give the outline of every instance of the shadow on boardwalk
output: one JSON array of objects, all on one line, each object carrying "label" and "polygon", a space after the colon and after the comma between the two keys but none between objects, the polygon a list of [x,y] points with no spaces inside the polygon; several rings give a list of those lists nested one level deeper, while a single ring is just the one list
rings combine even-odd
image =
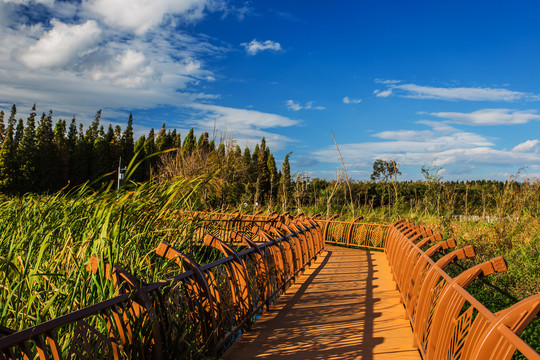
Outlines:
[{"label": "shadow on boardwalk", "polygon": [[252,359],[381,359],[387,358],[412,359],[420,359],[418,352],[412,348],[412,335],[408,321],[404,320],[404,311],[390,274],[384,254],[337,247],[327,247],[327,251],[272,308],[259,319],[251,331],[243,335],[223,356],[223,360]]}]

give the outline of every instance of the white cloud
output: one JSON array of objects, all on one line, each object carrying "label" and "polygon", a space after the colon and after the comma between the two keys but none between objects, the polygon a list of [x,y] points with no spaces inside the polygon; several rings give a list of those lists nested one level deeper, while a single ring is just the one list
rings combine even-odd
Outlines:
[{"label": "white cloud", "polygon": [[2,2],[6,3],[10,3],[22,5],[27,5],[31,3],[32,2],[48,5],[53,5],[54,1],[55,0],[2,0]]},{"label": "white cloud", "polygon": [[431,115],[449,120],[456,123],[471,125],[505,125],[524,124],[534,120],[540,120],[540,115],[536,114],[536,110],[519,111],[508,109],[482,109],[471,113],[451,112],[445,112],[429,113]]},{"label": "white cloud", "polygon": [[86,9],[96,14],[109,26],[122,28],[140,35],[161,24],[167,15],[175,14],[188,21],[201,19],[204,15],[204,10],[209,4],[209,0],[101,0],[85,0],[83,4]]},{"label": "white cloud", "polygon": [[357,104],[361,102],[362,100],[360,99],[350,98],[346,96],[346,97],[343,98],[343,103],[348,104]]},{"label": "white cloud", "polygon": [[512,149],[512,151],[517,152],[530,152],[536,149],[537,146],[540,142],[540,140],[536,139],[532,140],[528,140],[516,146]]},{"label": "white cloud", "polygon": [[293,111],[297,111],[305,109],[324,110],[325,108],[326,107],[318,106],[313,106],[314,101],[309,101],[303,106],[298,102],[291,100],[286,100],[286,102],[285,103],[288,109]]},{"label": "white cloud", "polygon": [[374,90],[373,94],[374,93],[377,97],[381,97],[384,98],[389,97],[392,93],[392,89],[388,89],[386,90],[382,90],[384,91],[378,90]]},{"label": "white cloud", "polygon": [[[113,60],[103,67],[95,70],[91,72],[91,76],[92,80],[99,81],[105,79],[110,80],[112,84],[128,88],[138,88],[143,87],[155,74],[153,67],[149,66],[148,61],[144,54],[140,52],[129,49],[116,55]],[[188,65],[185,70],[189,72]]]},{"label": "white cloud", "polygon": [[[496,149],[494,142],[482,135],[464,131],[446,126],[438,128],[435,122],[421,122],[431,128],[426,130],[405,130],[385,131],[373,134],[372,136],[383,140],[358,143],[340,144],[340,149],[348,169],[364,169],[370,167],[375,159],[395,160],[404,166],[418,166],[425,165],[442,166],[451,168],[455,171],[465,167],[469,169],[485,166],[499,166],[510,167],[518,165],[540,165],[540,154],[532,151],[538,148],[539,140],[529,140],[514,147],[511,151]],[[340,164],[340,159],[334,146],[329,146],[314,153],[315,158],[321,162]]]},{"label": "white cloud", "polygon": [[[202,59],[223,56],[229,50],[222,46],[216,46],[211,39],[203,35],[189,35],[182,31],[149,31],[142,35],[124,36],[105,27],[101,27],[96,19],[87,19],[88,13],[73,5],[60,16],[57,10],[57,2],[50,11],[62,18],[49,20],[45,17],[39,21],[28,25],[17,21],[17,12],[21,10],[16,4],[5,4],[0,0],[0,18],[6,16],[10,22],[0,24],[0,97],[4,102],[17,103],[18,107],[30,107],[35,103],[46,110],[53,109],[57,115],[69,118],[76,114],[79,121],[86,123],[91,120],[96,110],[102,108],[105,114],[122,118],[125,110],[112,109],[149,109],[161,106],[179,107],[203,99],[214,99],[217,95],[204,93],[200,90],[206,82],[215,80],[215,74],[207,68]],[[77,24],[72,23],[74,14],[78,14],[81,21]]]},{"label": "white cloud", "polygon": [[293,140],[285,136],[268,131],[268,129],[296,126],[301,121],[288,118],[280,115],[261,112],[253,110],[242,109],[205,104],[191,104],[190,106],[199,112],[193,114],[194,122],[197,128],[206,131],[217,130],[233,136],[236,141],[242,144],[255,145],[264,135],[269,146],[274,150],[282,149]]},{"label": "white cloud", "polygon": [[28,47],[21,52],[18,57],[26,66],[33,69],[63,66],[71,62],[73,58],[78,56],[83,52],[97,43],[100,39],[101,31],[96,21],[90,20],[80,25],[68,25],[54,19],[51,22],[53,28],[42,36],[36,43]]},{"label": "white cloud", "polygon": [[499,101],[510,102],[520,100],[540,100],[539,95],[499,88],[481,87],[438,87],[424,86],[410,83],[404,84],[393,81],[384,82],[375,80],[376,83],[386,84],[387,88],[383,90],[375,90],[374,93],[379,97],[386,97],[392,94],[399,96],[408,98],[446,100],[485,101]]},{"label": "white cloud", "polygon": [[302,109],[302,107],[299,103],[292,100],[288,100],[285,102],[287,107],[289,110],[298,111]]},{"label": "white cloud", "polygon": [[384,84],[395,84],[401,82],[400,80],[396,80],[382,79],[375,79],[374,81],[375,83]]},{"label": "white cloud", "polygon": [[275,51],[279,51],[283,49],[282,48],[281,46],[278,42],[270,41],[272,40],[268,40],[261,42],[260,42],[255,39],[248,43],[241,43],[241,47],[242,45],[250,55],[255,55],[259,52],[267,50]]}]

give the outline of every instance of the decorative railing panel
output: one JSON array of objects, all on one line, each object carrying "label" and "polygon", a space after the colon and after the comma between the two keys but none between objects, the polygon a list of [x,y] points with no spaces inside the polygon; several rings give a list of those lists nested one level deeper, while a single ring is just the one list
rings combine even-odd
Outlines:
[{"label": "decorative railing panel", "polygon": [[[105,276],[114,283],[119,295],[111,299],[19,332],[3,331],[0,340],[0,359],[72,359],[90,359],[201,358],[216,353],[234,339],[241,331],[250,327],[255,317],[264,307],[274,301],[323,249],[321,230],[318,224],[308,219],[279,218],[287,222],[277,222],[277,217],[244,219],[234,217],[234,226],[225,226],[228,237],[224,242],[215,235],[221,232],[213,232],[202,237],[203,243],[222,252],[224,257],[210,264],[200,265],[167,244],[162,243],[156,250],[157,255],[174,261],[179,266],[179,275],[157,283],[146,284],[121,268],[94,257],[90,260],[89,270],[99,276]],[[230,246],[231,242],[244,245],[244,250],[237,252]],[[218,220],[223,225],[229,224],[227,219]]]},{"label": "decorative railing panel", "polygon": [[350,247],[356,247],[368,249],[384,250],[385,242],[389,229],[389,225],[373,224],[358,222],[360,218],[349,222],[343,221],[336,221],[331,219],[327,220],[317,220],[323,229],[324,242],[330,244],[344,245]]}]

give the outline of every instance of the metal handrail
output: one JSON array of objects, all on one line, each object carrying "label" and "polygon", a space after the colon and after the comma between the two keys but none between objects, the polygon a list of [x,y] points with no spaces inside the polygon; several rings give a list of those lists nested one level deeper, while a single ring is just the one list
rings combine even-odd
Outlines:
[{"label": "metal handrail", "polygon": [[[415,343],[424,359],[510,359],[516,350],[520,352],[529,359],[540,359],[540,355],[518,336],[540,311],[540,294],[532,296],[496,314],[492,313],[467,291],[466,287],[479,276],[485,276],[493,273],[506,271],[506,263],[499,257],[470,268],[454,278],[450,277],[439,265],[447,266],[448,261],[444,258],[435,263],[428,254],[432,255],[442,248],[438,243],[425,252],[414,242],[421,239],[425,229],[403,221],[393,224],[388,235],[385,251],[414,333]],[[473,256],[472,249],[466,247],[450,254],[454,259]],[[445,246],[455,246],[455,241],[447,241]]]},{"label": "metal handrail", "polygon": [[[244,243],[249,247],[237,253],[224,242],[210,234],[204,242],[224,252],[227,256],[209,264],[199,265],[173,248],[165,244],[158,246],[158,254],[172,258],[180,267],[181,274],[153,284],[146,284],[123,269],[109,264],[103,259],[94,258],[89,268],[95,273],[106,275],[114,284],[120,295],[113,298],[24,330],[0,338],[0,359],[34,358],[93,357],[99,352],[99,357],[110,358],[146,358],[150,353],[152,357],[160,358],[178,354],[181,349],[175,348],[173,342],[187,335],[195,345],[190,351],[201,353],[216,352],[230,341],[239,331],[250,327],[254,317],[265,305],[269,306],[323,250],[321,230],[318,224],[308,219],[288,219],[286,223],[281,223],[279,229],[272,226],[275,220],[258,223],[265,226],[264,230],[259,227],[244,228]],[[59,336],[70,336],[70,342],[59,341]],[[278,237],[269,235],[268,231],[283,234]],[[263,243],[254,243],[252,239],[258,240]],[[185,272],[183,266],[190,266]]]}]

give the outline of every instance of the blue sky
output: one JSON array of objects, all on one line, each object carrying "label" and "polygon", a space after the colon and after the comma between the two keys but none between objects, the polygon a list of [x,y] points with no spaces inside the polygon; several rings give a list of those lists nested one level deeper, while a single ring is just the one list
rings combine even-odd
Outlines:
[{"label": "blue sky", "polygon": [[219,138],[234,139],[242,148],[260,141],[263,135],[279,161],[292,150],[292,171],[306,172],[312,177],[334,178],[341,165],[330,130],[336,135],[350,178],[368,180],[374,159],[394,160],[399,164],[403,180],[421,179],[421,166],[437,167],[445,180],[504,179],[521,168],[525,177],[540,178],[540,69],[540,4],[535,1],[290,1],[162,0],[0,0],[0,107],[6,111],[16,102],[21,116],[25,118],[34,102],[40,111],[54,110],[55,118],[76,118],[87,125],[98,109],[103,109],[103,121],[124,126],[132,111],[137,134],[147,133],[150,128],[160,128],[163,123],[184,133],[193,126],[197,132],[207,131]]}]

